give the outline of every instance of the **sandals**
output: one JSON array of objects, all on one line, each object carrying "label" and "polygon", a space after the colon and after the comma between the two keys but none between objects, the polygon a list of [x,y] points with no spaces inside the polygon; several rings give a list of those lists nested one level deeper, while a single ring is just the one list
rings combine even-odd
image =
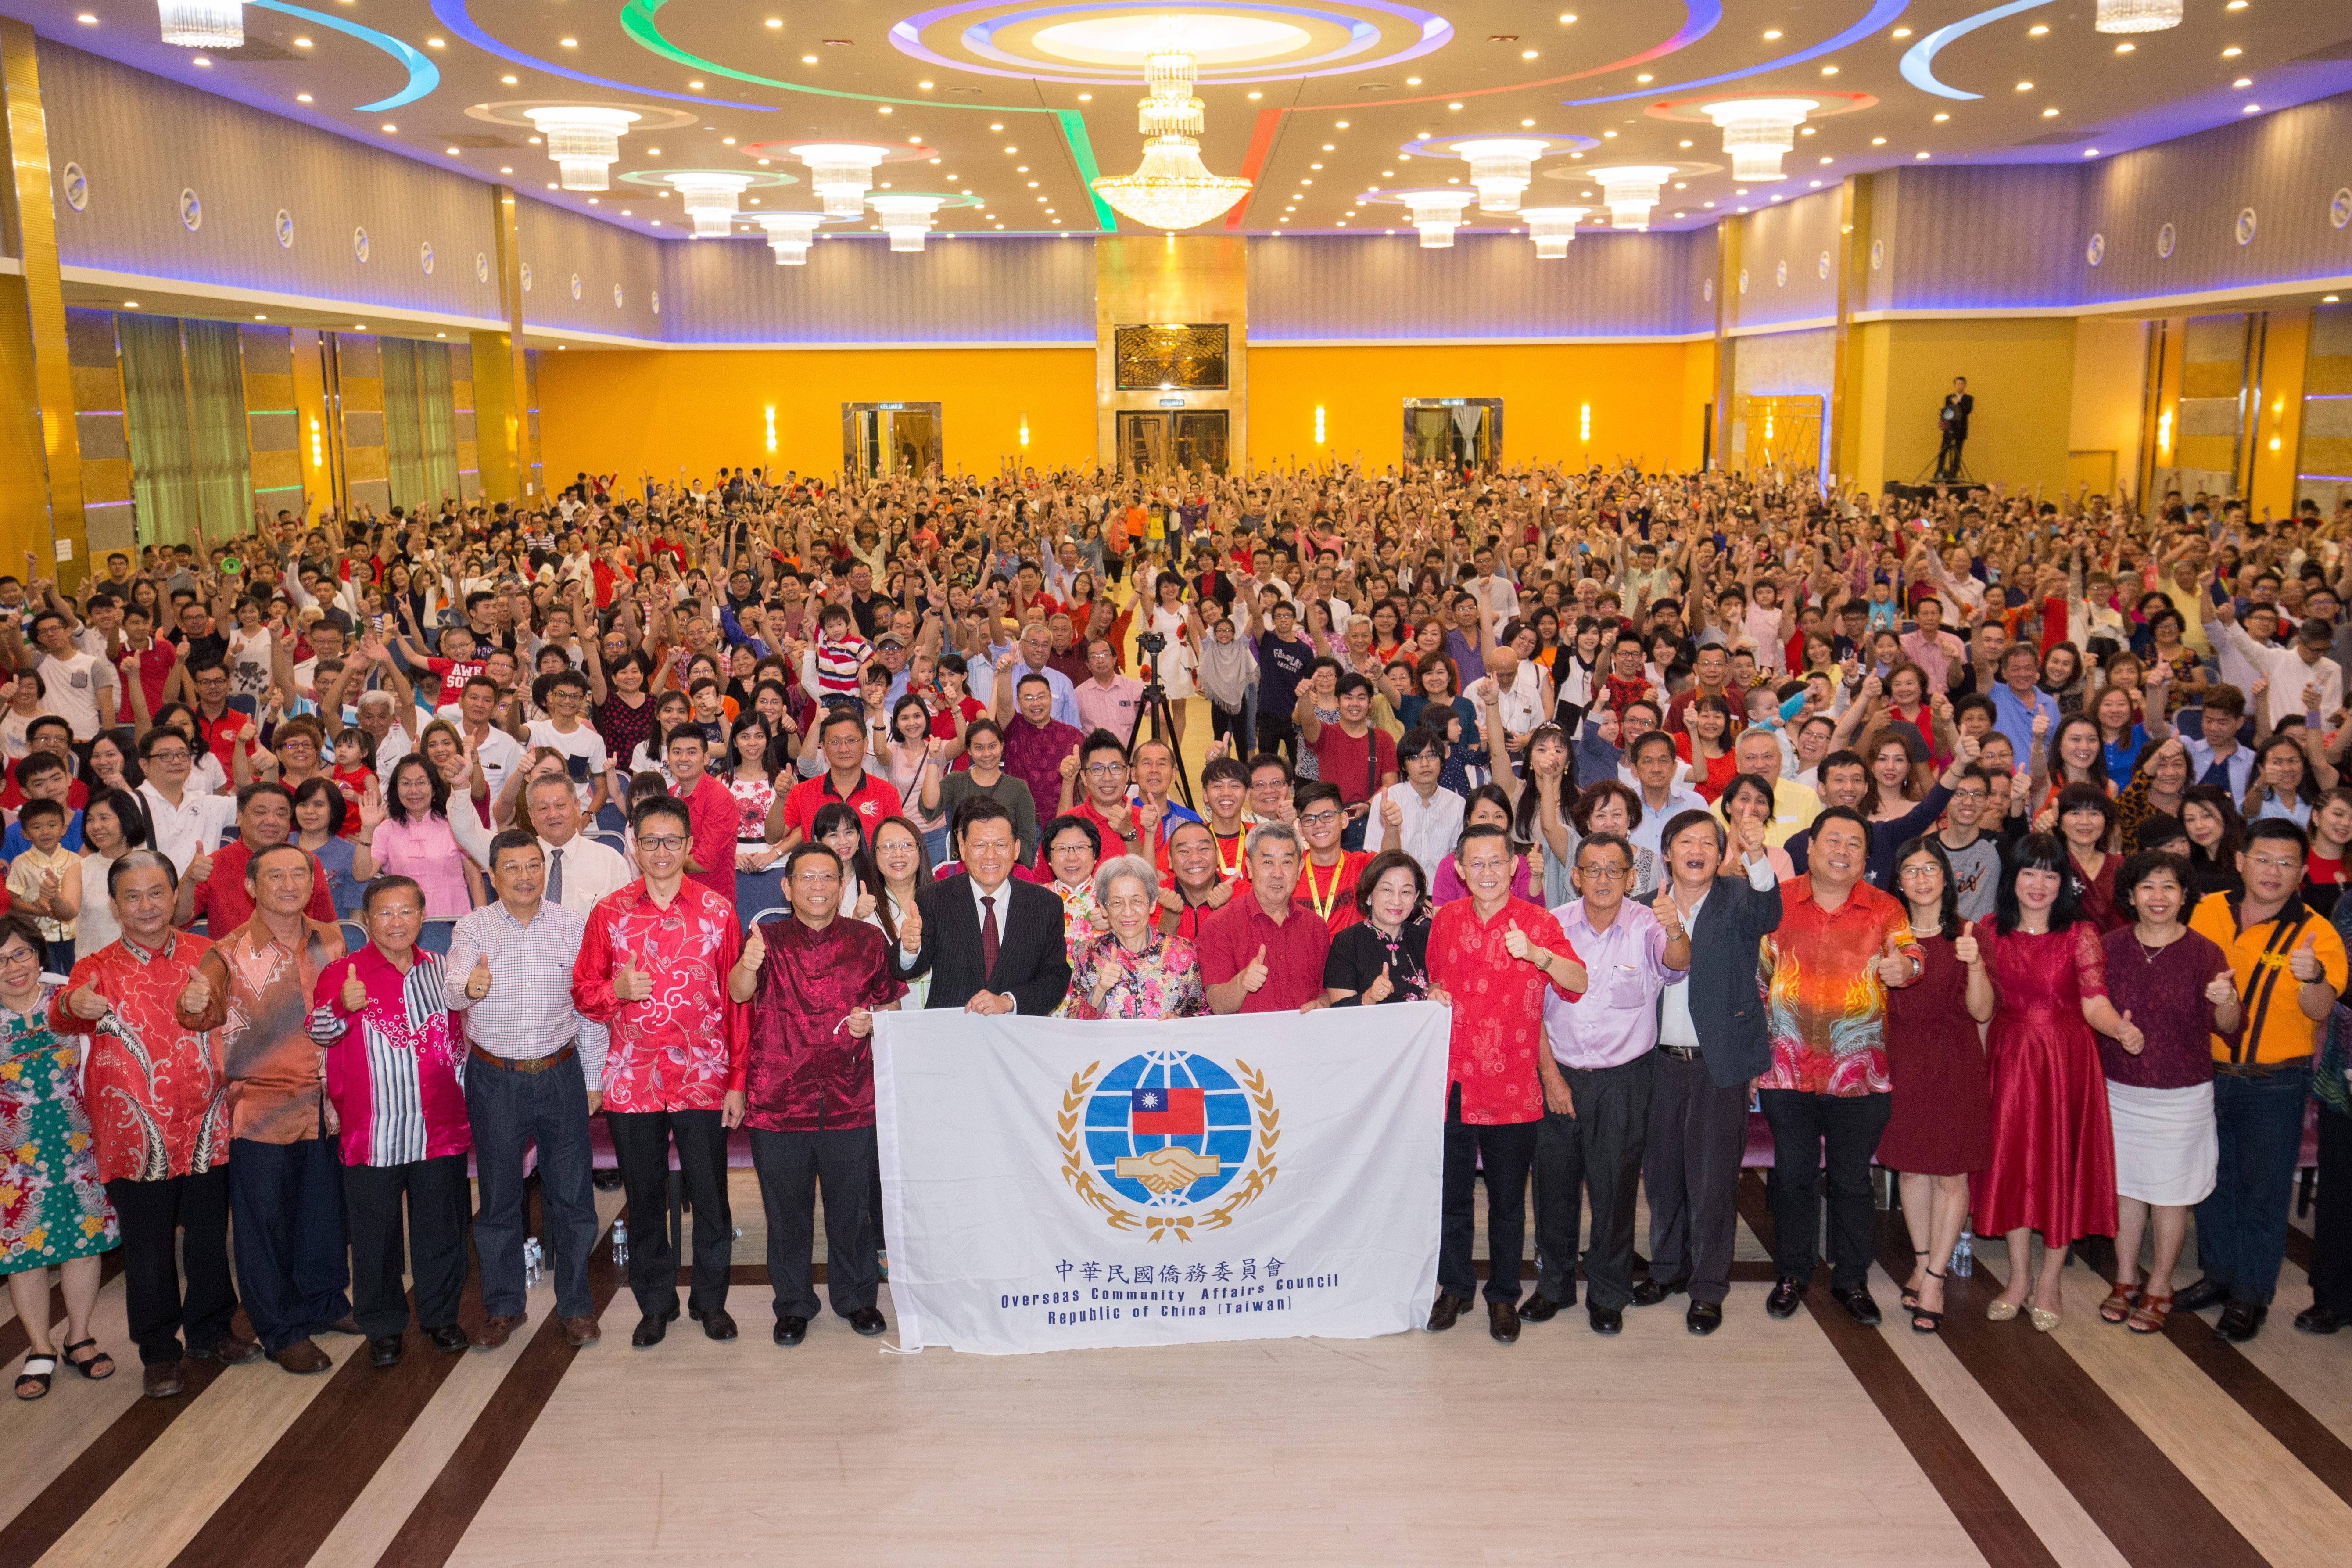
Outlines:
[{"label": "sandals", "polygon": [[16,1381],[15,1394],[19,1402],[32,1402],[46,1397],[49,1392],[58,1360],[54,1355],[28,1355]]},{"label": "sandals", "polygon": [[2113,1325],[2123,1325],[2131,1316],[2141,1293],[2137,1288],[2116,1283],[2096,1309],[2102,1321]]},{"label": "sandals", "polygon": [[[96,1349],[97,1341],[92,1337],[80,1342],[65,1344],[62,1353],[67,1364],[89,1381],[101,1381],[114,1373],[115,1364],[109,1352]],[[75,1360],[75,1352],[90,1349],[95,1352],[81,1360]]]},{"label": "sandals", "polygon": [[[1919,1298],[1918,1291],[1906,1285],[1900,1293],[1902,1306],[1906,1309],[1916,1309]],[[1927,1250],[1915,1248],[1914,1257],[1922,1258],[1931,1256]]]},{"label": "sandals", "polygon": [[[1938,1332],[1944,1315],[1942,1310],[1929,1310],[1918,1305],[1916,1296],[1908,1305],[1912,1329],[1915,1333],[1930,1334]],[[1948,1277],[1930,1268],[1924,1271],[1927,1278],[1941,1281]]]},{"label": "sandals", "polygon": [[2127,1321],[2128,1329],[2134,1333],[2151,1334],[2162,1331],[2170,1312],[2174,1297],[2168,1294],[2162,1296],[2142,1295]]}]

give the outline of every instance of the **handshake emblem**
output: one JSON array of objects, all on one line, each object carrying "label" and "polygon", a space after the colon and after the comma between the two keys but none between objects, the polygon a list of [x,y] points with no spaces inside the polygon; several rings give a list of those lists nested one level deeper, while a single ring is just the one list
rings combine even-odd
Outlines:
[{"label": "handshake emblem", "polygon": [[1120,1156],[1116,1160],[1115,1172],[1118,1178],[1137,1181],[1153,1194],[1164,1194],[1188,1187],[1199,1180],[1220,1173],[1222,1163],[1218,1155],[1199,1152],[1171,1143],[1144,1155]]}]

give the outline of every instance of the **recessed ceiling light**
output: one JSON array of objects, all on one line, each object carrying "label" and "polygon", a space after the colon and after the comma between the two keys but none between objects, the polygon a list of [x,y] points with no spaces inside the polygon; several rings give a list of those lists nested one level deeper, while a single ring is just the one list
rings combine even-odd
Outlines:
[{"label": "recessed ceiling light", "polygon": [[2242,112],[2249,114],[2260,111],[2260,105],[2251,103],[2244,106]]},{"label": "recessed ceiling light", "polygon": [[313,101],[312,94],[305,93],[297,94],[296,101],[308,104]]},{"label": "recessed ceiling light", "polygon": [[460,154],[460,149],[454,146],[444,149],[446,155],[456,156]]},{"label": "recessed ceiling light", "polygon": [[1406,79],[1406,85],[1411,86],[1417,86],[1422,84],[1423,79],[1416,77],[1408,77]]},{"label": "recessed ceiling light", "polygon": [[1833,163],[1833,157],[1830,156],[1823,156],[1819,159],[1820,164],[1826,166]]},{"label": "recessed ceiling light", "polygon": [[1923,151],[1915,153],[1915,159],[1923,161],[1929,159],[1931,155],[1928,152]]},{"label": "recessed ceiling light", "polygon": [[1256,100],[1262,99],[1263,95],[1261,91],[1253,90],[1246,94],[1247,99],[1251,100]]},{"label": "recessed ceiling light", "polygon": [[988,129],[993,132],[1000,132],[1003,131],[1005,127],[1003,123],[998,122],[990,124]]},{"label": "recessed ceiling light", "polygon": [[2253,85],[2251,78],[2239,78],[2232,84],[2235,89],[2244,89]]},{"label": "recessed ceiling light", "polygon": [[2221,52],[2221,57],[2226,58],[2239,57],[2242,52],[2242,47],[2232,46],[2224,48]]},{"label": "recessed ceiling light", "polygon": [[1335,121],[1335,128],[1340,130],[1345,130],[1349,128],[1350,122],[1343,120]]},{"label": "recessed ceiling light", "polygon": [[893,107],[886,104],[878,107],[878,112],[887,115],[893,112]]},{"label": "recessed ceiling light", "polygon": [[140,302],[134,300],[127,300],[121,302],[124,308],[132,309],[139,308]]},{"label": "recessed ceiling light", "polygon": [[398,129],[397,124],[387,122],[382,125],[381,130],[386,133],[396,133]]},{"label": "recessed ceiling light", "polygon": [[1872,145],[1876,146],[1882,146],[1885,144],[1887,139],[1884,136],[1878,136],[1872,139]]},{"label": "recessed ceiling light", "polygon": [[1715,207],[1716,204],[1710,201],[1702,204],[1703,208],[1711,209]]},{"label": "recessed ceiling light", "polygon": [[80,25],[92,26],[98,25],[100,19],[94,15],[85,13],[78,16],[77,20]]},{"label": "recessed ceiling light", "polygon": [[1464,103],[1457,101],[1448,103],[1447,107],[1449,110],[1459,110],[1464,108]]},{"label": "recessed ceiling light", "polygon": [[690,80],[688,85],[691,90],[702,90],[705,84],[699,80]]},{"label": "recessed ceiling light", "polygon": [[510,75],[505,75],[500,78],[501,83],[505,85],[517,85],[519,80],[517,77]]},{"label": "recessed ceiling light", "polygon": [[265,314],[257,314],[252,318],[257,321],[266,321],[268,317]]},{"label": "recessed ceiling light", "polygon": [[1638,84],[1646,84],[1652,82],[1654,79],[1651,73],[1643,73],[1637,76],[1636,79]]},{"label": "recessed ceiling light", "polygon": [[2136,51],[2136,45],[2129,42],[2116,44],[2115,51],[2119,54],[2127,54]]},{"label": "recessed ceiling light", "polygon": [[1528,119],[1523,119],[1521,122],[1522,128],[1532,128],[1536,122],[1532,118]]},{"label": "recessed ceiling light", "polygon": [[1559,16],[1559,20],[1562,25],[1574,24],[1578,19],[1577,15],[1572,13],[1564,13]]},{"label": "recessed ceiling light", "polygon": [[1912,29],[1906,26],[1900,26],[1892,30],[1891,37],[1898,39],[1912,37]]},{"label": "recessed ceiling light", "polygon": [[2019,81],[2015,87],[2015,90],[2022,92],[2033,90],[2035,85],[2032,80]]},{"label": "recessed ceiling light", "polygon": [[559,39],[560,47],[570,48],[578,47],[577,40],[569,37]]},{"label": "recessed ceiling light", "polygon": [[1941,123],[1948,121],[1950,117],[1948,113],[1939,112],[1933,117],[1935,122]]},{"label": "recessed ceiling light", "polygon": [[2339,296],[2335,294],[2329,294],[2322,297],[2322,303],[2335,303],[2339,301]]},{"label": "recessed ceiling light", "polygon": [[291,41],[294,47],[306,48],[314,47],[311,39],[306,37],[297,37]]},{"label": "recessed ceiling light", "polygon": [[2061,111],[2056,108],[2053,107],[2044,109],[2042,112],[2042,117],[2048,118],[2057,117]]},{"label": "recessed ceiling light", "polygon": [[2036,25],[2029,28],[2029,37],[2041,37],[2046,35],[2051,30],[2047,25]]},{"label": "recessed ceiling light", "polygon": [[366,323],[355,323],[354,330],[361,331],[367,331]]},{"label": "recessed ceiling light", "polygon": [[209,58],[203,56],[196,56],[192,63],[200,68],[209,68],[213,62]]},{"label": "recessed ceiling light", "polygon": [[1839,74],[1839,68],[1834,65],[1825,65],[1821,69],[1821,74],[1824,76],[1834,76]]},{"label": "recessed ceiling light", "polygon": [[645,151],[648,156],[659,156],[661,153],[661,149],[649,147]]},{"label": "recessed ceiling light", "polygon": [[[1091,102],[1093,94],[1089,93],[1079,93],[1077,97],[1077,101],[1084,102]],[[929,87],[929,83],[923,83],[924,87]]]},{"label": "recessed ceiling light", "polygon": [[1336,144],[1327,143],[1322,145],[1322,151],[1328,152],[1336,151]]},{"label": "recessed ceiling light", "polygon": [[2084,152],[2084,157],[2094,157],[2099,154],[2099,149],[2095,148],[2086,148]]},{"label": "recessed ceiling light", "polygon": [[1762,35],[1763,38],[1768,41],[1779,40],[1783,35],[1780,29],[1768,29]]},{"label": "recessed ceiling light", "polygon": [[818,63],[818,57],[812,55],[804,55],[802,58],[803,64],[814,65]]},{"label": "recessed ceiling light", "polygon": [[425,41],[428,47],[440,48],[446,47],[445,40],[437,37],[428,37]]},{"label": "recessed ceiling light", "polygon": [[1538,58],[1539,51],[1533,49],[1521,50],[1521,58],[1528,60]]}]

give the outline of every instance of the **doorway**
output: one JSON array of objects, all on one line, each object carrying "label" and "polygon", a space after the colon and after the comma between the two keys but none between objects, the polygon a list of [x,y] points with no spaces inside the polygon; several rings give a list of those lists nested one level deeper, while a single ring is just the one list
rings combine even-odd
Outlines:
[{"label": "doorway", "polygon": [[1220,409],[1169,411],[1119,411],[1116,416],[1116,437],[1121,473],[1128,477],[1147,476],[1170,471],[1226,473],[1228,456],[1228,411]]},{"label": "doorway", "polygon": [[1501,454],[1503,400],[1496,398],[1450,397],[1446,398],[1407,398],[1403,404],[1403,447],[1406,461],[1416,464],[1488,468],[1494,466]]},{"label": "doorway", "polygon": [[938,403],[888,403],[843,404],[844,468],[846,472],[866,478],[898,475],[919,477],[941,462],[941,405]]}]

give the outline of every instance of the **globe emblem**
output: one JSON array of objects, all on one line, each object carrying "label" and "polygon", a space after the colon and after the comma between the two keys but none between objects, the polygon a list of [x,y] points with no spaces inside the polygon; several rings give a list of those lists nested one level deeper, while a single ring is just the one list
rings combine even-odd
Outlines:
[{"label": "globe emblem", "polygon": [[1180,1049],[1148,1051],[1119,1063],[1100,1080],[1087,1102],[1085,1122],[1086,1156],[1099,1178],[1119,1196],[1151,1212],[1188,1208],[1213,1197],[1240,1175],[1252,1150],[1253,1126],[1249,1097],[1225,1067],[1207,1058]]}]

